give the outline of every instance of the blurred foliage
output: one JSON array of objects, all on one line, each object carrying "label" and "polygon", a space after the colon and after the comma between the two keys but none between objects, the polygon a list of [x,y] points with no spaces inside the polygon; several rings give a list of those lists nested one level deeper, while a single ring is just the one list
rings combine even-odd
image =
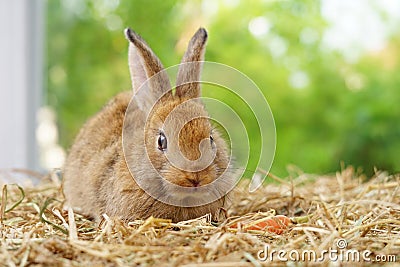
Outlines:
[{"label": "blurred foliage", "polygon": [[[116,93],[131,88],[127,64],[127,43],[123,35],[123,29],[129,26],[141,34],[167,67],[178,63],[190,37],[199,26],[205,26],[209,32],[206,60],[220,62],[238,69],[250,77],[260,87],[268,101],[274,114],[277,134],[277,148],[272,172],[281,175],[286,175],[286,167],[292,163],[307,172],[324,173],[337,170],[342,162],[364,168],[367,173],[371,173],[374,167],[391,171],[400,171],[399,153],[400,149],[400,74],[399,54],[400,37],[393,37],[382,52],[364,54],[358,62],[348,63],[341,54],[322,47],[322,37],[327,25],[320,13],[320,2],[314,0],[292,1],[232,0],[216,1],[210,0],[178,1],[152,0],[49,0],[47,16],[47,38],[48,102],[58,112],[61,143],[67,149],[85,120],[96,112]],[[256,34],[251,32],[251,27],[255,28]]]}]

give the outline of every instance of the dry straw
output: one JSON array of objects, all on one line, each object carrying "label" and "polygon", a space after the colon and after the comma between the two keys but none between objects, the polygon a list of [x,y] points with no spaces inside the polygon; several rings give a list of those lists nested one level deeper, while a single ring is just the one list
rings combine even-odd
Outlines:
[{"label": "dry straw", "polygon": [[[162,219],[152,218],[125,223],[104,214],[104,220],[98,225],[83,216],[72,211],[63,209],[63,199],[58,181],[54,179],[45,179],[37,186],[25,187],[9,184],[2,187],[0,226],[1,231],[0,264],[8,266],[202,266],[253,266],[310,265],[319,264],[330,265],[329,254],[317,259],[325,249],[327,251],[338,250],[338,264],[362,266],[373,263],[357,257],[356,252],[362,253],[369,252],[367,259],[374,260],[385,260],[388,266],[400,263],[400,176],[377,172],[375,176],[368,180],[350,167],[332,176],[318,176],[298,173],[288,180],[269,175],[274,182],[267,184],[252,194],[247,191],[248,184],[245,180],[237,187],[232,197],[232,206],[226,211],[230,219],[217,223],[211,222],[208,216],[185,222],[175,223]],[[253,223],[276,214],[286,215],[292,218],[293,223],[280,235],[267,231],[249,230],[239,226]],[[286,252],[282,259],[278,258],[278,251]],[[289,256],[295,259],[298,255],[297,262],[291,262]],[[271,260],[271,251],[276,251]],[[302,253],[307,257],[301,259]],[[288,262],[281,261],[288,258]]]}]

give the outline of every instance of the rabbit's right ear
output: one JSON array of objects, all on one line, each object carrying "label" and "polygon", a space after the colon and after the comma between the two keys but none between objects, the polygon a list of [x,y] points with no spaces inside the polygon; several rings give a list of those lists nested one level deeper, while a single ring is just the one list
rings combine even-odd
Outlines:
[{"label": "rabbit's right ear", "polygon": [[[162,64],[158,58],[142,38],[135,32],[128,27],[125,31],[125,36],[129,42],[128,60],[133,90],[134,94],[137,94],[138,101],[147,106],[150,105],[152,106],[164,93],[171,94],[171,88],[168,76]],[[138,90],[149,78],[153,78],[148,81],[148,90]]]},{"label": "rabbit's right ear", "polygon": [[207,39],[207,32],[204,28],[200,28],[194,35],[191,39],[189,43],[188,47],[183,57],[178,71],[176,85],[176,95],[180,97],[195,98],[199,98],[201,93],[200,86],[200,80],[202,64],[204,60],[205,47]]}]

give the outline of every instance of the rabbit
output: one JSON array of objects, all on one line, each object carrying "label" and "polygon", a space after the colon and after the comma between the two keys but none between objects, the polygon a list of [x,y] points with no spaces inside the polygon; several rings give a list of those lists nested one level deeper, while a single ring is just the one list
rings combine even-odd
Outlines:
[{"label": "rabbit", "polygon": [[[129,43],[128,60],[133,90],[119,93],[95,115],[86,122],[78,134],[69,152],[64,165],[62,188],[67,206],[98,221],[102,219],[102,214],[128,221],[153,217],[168,219],[175,222],[193,219],[208,214],[216,221],[224,219],[226,215],[225,210],[229,202],[230,191],[234,182],[230,174],[232,169],[229,148],[221,134],[213,127],[203,104],[200,99],[201,89],[199,83],[207,38],[207,31],[202,27],[194,34],[182,59],[176,79],[176,88],[171,90],[170,81],[161,62],[142,38],[128,27],[125,31],[125,36]],[[208,151],[211,156],[208,166],[190,170],[183,169],[168,161],[179,153],[186,159],[187,167],[194,167],[198,159]],[[177,125],[184,123],[175,142],[168,132],[176,131]],[[187,199],[195,199],[197,204],[184,205]],[[139,142],[140,137],[146,142]],[[174,198],[175,202],[167,201]]]}]

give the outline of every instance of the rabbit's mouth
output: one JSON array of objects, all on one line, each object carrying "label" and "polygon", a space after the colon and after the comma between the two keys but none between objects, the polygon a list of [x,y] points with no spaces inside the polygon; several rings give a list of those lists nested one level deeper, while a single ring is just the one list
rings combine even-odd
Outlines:
[{"label": "rabbit's mouth", "polygon": [[174,167],[169,168],[166,172],[162,174],[163,179],[167,182],[171,183],[171,186],[182,188],[178,191],[185,191],[191,193],[202,192],[206,186],[210,184],[215,181],[218,177],[216,167],[213,163],[203,170],[196,172],[190,172],[178,169]]}]

